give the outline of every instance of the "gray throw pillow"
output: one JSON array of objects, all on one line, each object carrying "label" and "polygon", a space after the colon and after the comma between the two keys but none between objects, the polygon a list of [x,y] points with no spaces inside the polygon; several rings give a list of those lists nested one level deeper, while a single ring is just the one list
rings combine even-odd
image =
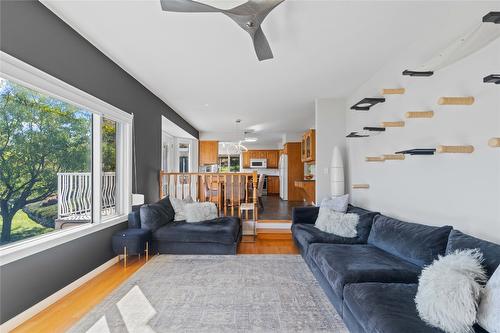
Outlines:
[{"label": "gray throw pillow", "polygon": [[320,205],[320,207],[325,207],[330,208],[338,212],[342,213],[346,213],[347,211],[349,200],[349,194],[348,194],[336,197],[331,197],[323,199]]}]

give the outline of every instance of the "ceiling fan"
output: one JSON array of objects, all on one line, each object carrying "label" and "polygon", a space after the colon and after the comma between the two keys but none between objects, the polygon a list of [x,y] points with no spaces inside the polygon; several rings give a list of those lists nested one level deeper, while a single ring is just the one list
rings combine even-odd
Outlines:
[{"label": "ceiling fan", "polygon": [[253,41],[254,47],[257,57],[260,61],[273,58],[273,54],[268,42],[261,28],[261,24],[269,13],[284,0],[250,0],[240,5],[230,9],[221,9],[199,2],[192,0],[160,0],[163,11],[178,12],[215,12],[225,14],[249,34]]}]

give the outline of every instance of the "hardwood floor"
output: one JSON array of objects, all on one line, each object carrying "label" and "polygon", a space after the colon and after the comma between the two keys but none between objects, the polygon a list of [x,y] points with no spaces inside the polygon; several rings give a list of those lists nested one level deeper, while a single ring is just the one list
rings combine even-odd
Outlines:
[{"label": "hardwood floor", "polygon": [[[144,257],[140,260],[135,257],[130,257],[127,268],[124,269],[121,262],[116,264],[49,307],[13,330],[14,333],[25,332],[50,333],[66,331],[96,305],[100,303],[105,297],[126,280],[141,267],[145,264]],[[253,243],[242,242],[238,249],[238,254],[298,254],[298,250],[295,245],[289,232],[284,233],[279,231],[271,232],[267,231],[258,235],[256,241]]]},{"label": "hardwood floor", "polygon": [[299,201],[289,201],[281,200],[278,195],[268,195],[262,197],[263,205],[265,210],[259,210],[259,220],[291,220],[292,216],[292,209],[295,207],[301,207],[309,205],[305,202]]}]

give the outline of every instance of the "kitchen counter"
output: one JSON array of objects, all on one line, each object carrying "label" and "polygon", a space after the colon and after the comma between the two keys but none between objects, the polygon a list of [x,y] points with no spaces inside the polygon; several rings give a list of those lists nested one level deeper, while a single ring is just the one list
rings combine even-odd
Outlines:
[{"label": "kitchen counter", "polygon": [[305,201],[310,204],[315,203],[315,180],[297,180],[294,182],[294,186],[302,190]]}]

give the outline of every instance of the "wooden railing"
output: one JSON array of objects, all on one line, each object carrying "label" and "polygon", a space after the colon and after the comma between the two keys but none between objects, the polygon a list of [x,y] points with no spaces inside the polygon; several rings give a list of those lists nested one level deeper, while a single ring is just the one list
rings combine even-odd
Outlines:
[{"label": "wooden railing", "polygon": [[244,219],[252,218],[257,221],[258,215],[258,175],[256,171],[252,173],[181,173],[160,171],[160,198],[166,197],[167,195],[175,198],[184,199],[190,196],[194,201],[203,202],[213,202],[217,207],[220,216],[237,216]]}]

